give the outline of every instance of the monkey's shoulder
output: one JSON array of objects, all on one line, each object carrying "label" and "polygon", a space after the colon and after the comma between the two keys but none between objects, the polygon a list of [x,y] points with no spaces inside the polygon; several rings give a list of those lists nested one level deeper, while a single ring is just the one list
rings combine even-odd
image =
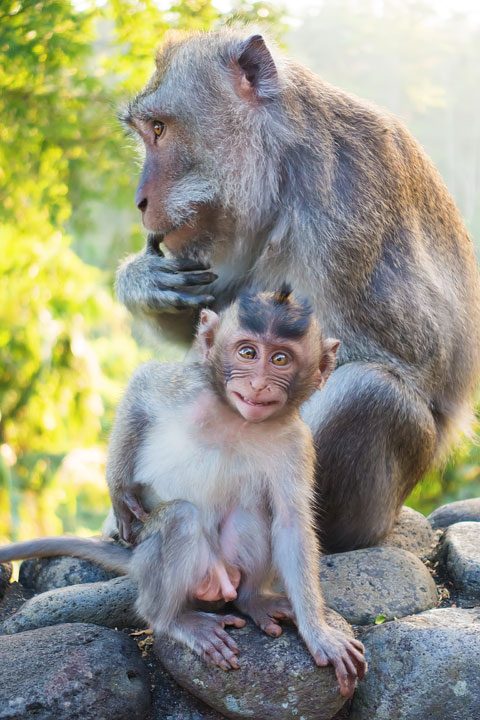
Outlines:
[{"label": "monkey's shoulder", "polygon": [[197,362],[162,363],[152,359],[138,367],[130,380],[125,397],[143,401],[147,407],[152,404],[168,406],[181,404],[194,398],[205,385],[205,372],[201,364]]}]

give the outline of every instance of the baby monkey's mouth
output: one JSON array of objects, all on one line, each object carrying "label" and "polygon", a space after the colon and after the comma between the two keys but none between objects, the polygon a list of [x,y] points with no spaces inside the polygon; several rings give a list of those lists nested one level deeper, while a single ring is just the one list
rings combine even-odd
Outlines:
[{"label": "baby monkey's mouth", "polygon": [[255,401],[246,397],[242,395],[238,392],[234,390],[234,395],[235,395],[245,403],[252,406],[268,406],[272,405],[277,404],[278,400],[266,401]]}]

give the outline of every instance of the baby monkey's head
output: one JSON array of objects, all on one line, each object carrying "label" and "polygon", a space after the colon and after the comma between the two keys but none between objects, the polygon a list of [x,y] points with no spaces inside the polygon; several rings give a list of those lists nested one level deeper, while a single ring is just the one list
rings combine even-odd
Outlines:
[{"label": "baby monkey's head", "polygon": [[197,336],[204,361],[209,367],[212,384],[216,392],[247,421],[257,423],[297,409],[314,391],[322,386],[335,366],[339,340],[323,338],[309,302],[305,299],[294,296],[289,286],[283,285],[279,290],[272,292],[244,291],[235,302],[219,315],[210,310],[202,309]]}]

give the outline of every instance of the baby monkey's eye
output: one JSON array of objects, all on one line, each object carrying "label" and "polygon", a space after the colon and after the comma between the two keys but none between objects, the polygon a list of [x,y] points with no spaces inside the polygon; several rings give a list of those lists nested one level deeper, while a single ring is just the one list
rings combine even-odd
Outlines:
[{"label": "baby monkey's eye", "polygon": [[272,364],[276,365],[277,366],[285,366],[290,363],[289,362],[289,357],[283,352],[277,352],[272,355],[271,360]]},{"label": "baby monkey's eye", "polygon": [[155,121],[153,125],[153,129],[154,133],[157,138],[161,137],[164,132],[165,128],[165,124],[163,122],[159,121]]},{"label": "baby monkey's eye", "polygon": [[253,347],[247,346],[243,346],[245,347],[241,347],[238,351],[238,355],[243,359],[251,360],[255,358],[257,354],[255,349]]}]

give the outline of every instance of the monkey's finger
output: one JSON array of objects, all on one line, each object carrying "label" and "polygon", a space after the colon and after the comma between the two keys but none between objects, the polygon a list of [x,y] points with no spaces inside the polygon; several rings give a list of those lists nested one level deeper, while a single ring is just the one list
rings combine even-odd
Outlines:
[{"label": "monkey's finger", "polygon": [[215,299],[212,295],[207,294],[197,295],[193,295],[182,292],[175,293],[171,293],[175,299],[174,306],[179,309],[197,309],[203,306],[212,304]]},{"label": "monkey's finger", "polygon": [[312,653],[315,662],[317,666],[322,667],[323,667],[327,666],[330,662],[329,658],[327,656],[323,651],[319,650],[319,651]]},{"label": "monkey's finger", "polygon": [[245,626],[247,620],[234,615],[228,614],[224,616],[218,616],[222,625],[233,626],[237,628],[241,628]]},{"label": "monkey's finger", "polygon": [[358,675],[357,668],[353,661],[352,660],[349,656],[348,653],[344,653],[342,657],[342,660],[344,664],[346,669],[350,676],[351,677],[356,679]]},{"label": "monkey's finger", "polygon": [[219,277],[215,273],[203,271],[194,271],[190,272],[184,272],[172,274],[164,273],[159,274],[159,277],[155,279],[155,284],[159,290],[180,288],[186,286],[206,285],[211,283]]},{"label": "monkey's finger", "polygon": [[366,665],[366,663],[365,656],[354,647],[351,644],[348,648],[348,652],[349,654],[357,665]]},{"label": "monkey's finger", "polygon": [[239,653],[239,649],[236,643],[227,632],[220,627],[215,627],[215,631],[217,635],[224,643],[224,644],[228,646],[231,651],[237,654]]},{"label": "monkey's finger", "polygon": [[209,271],[192,271],[190,272],[183,272],[181,276],[183,280],[183,285],[196,285],[209,284],[215,281],[219,277],[216,273]]},{"label": "monkey's finger", "polygon": [[164,273],[169,273],[176,274],[180,272],[201,271],[205,271],[209,270],[209,266],[198,261],[187,258],[167,258],[156,253],[149,257],[149,267],[153,272]]},{"label": "monkey's finger", "polygon": [[352,678],[346,668],[342,658],[339,656],[335,656],[331,661],[334,666],[335,672],[341,695],[348,698],[353,694],[355,687],[356,676]]},{"label": "monkey's finger", "polygon": [[356,648],[363,654],[365,653],[365,648],[361,641],[360,641],[355,638],[354,638],[350,640],[350,644],[354,646]]},{"label": "monkey's finger", "polygon": [[283,632],[281,627],[276,621],[271,618],[267,619],[258,621],[259,627],[267,634],[272,637],[279,637]]},{"label": "monkey's finger", "polygon": [[231,665],[213,645],[212,645],[205,650],[207,660],[223,669],[223,670],[228,671],[231,669]]},{"label": "monkey's finger", "polygon": [[150,293],[145,302],[147,312],[174,312],[189,309],[197,310],[201,307],[208,305],[214,302],[214,297],[206,294],[199,295],[195,295],[184,292],[179,292],[172,290],[157,290],[159,291]]},{"label": "monkey's finger", "polygon": [[233,667],[236,665],[238,668],[238,662],[235,653],[227,647],[227,645],[218,637],[210,641],[218,651],[229,664]]},{"label": "monkey's finger", "polygon": [[209,266],[207,264],[194,260],[187,258],[173,258],[171,259],[165,259],[165,267],[170,269],[171,272],[175,272],[182,271],[186,272],[195,271],[204,271],[209,270]]}]

